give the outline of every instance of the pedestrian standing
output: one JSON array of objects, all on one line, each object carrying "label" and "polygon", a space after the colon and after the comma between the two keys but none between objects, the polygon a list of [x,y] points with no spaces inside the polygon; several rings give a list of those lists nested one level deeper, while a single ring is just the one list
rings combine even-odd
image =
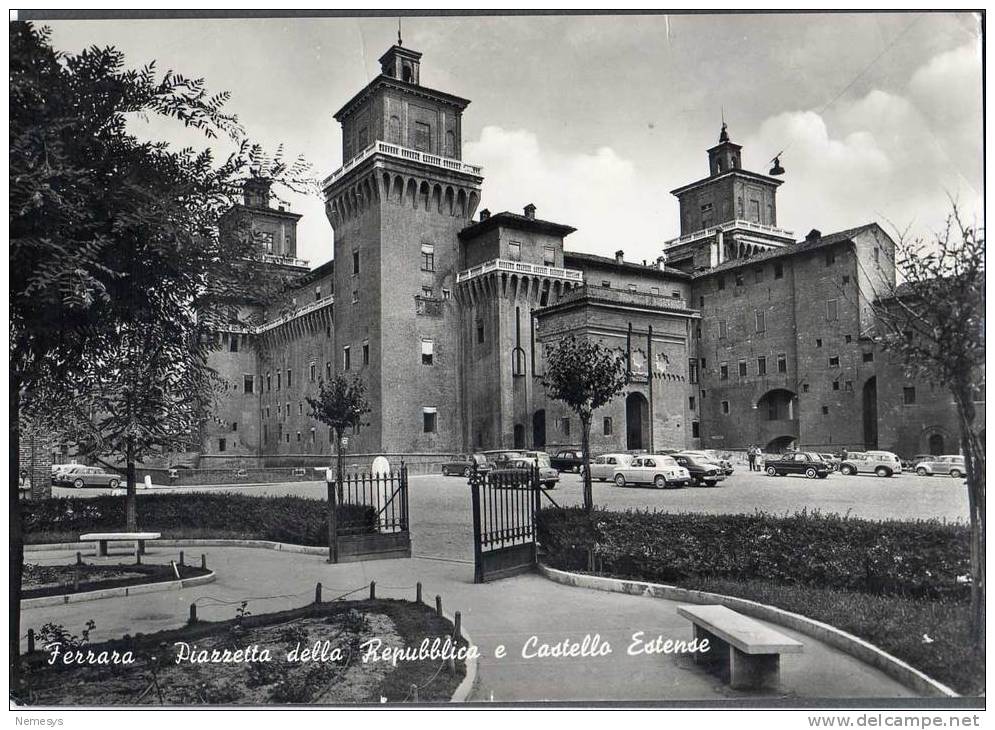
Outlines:
[{"label": "pedestrian standing", "polygon": [[749,467],[750,472],[755,471],[755,456],[754,445],[752,444],[748,446],[747,452]]}]

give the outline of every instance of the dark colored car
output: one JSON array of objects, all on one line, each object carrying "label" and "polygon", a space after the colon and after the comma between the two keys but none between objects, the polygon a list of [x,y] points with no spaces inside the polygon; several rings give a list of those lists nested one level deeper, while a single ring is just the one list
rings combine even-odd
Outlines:
[{"label": "dark colored car", "polygon": [[790,474],[799,474],[811,479],[819,478],[823,479],[827,477],[832,470],[832,466],[822,459],[819,453],[801,452],[790,452],[782,455],[778,458],[765,460],[765,472],[771,476],[782,476]]},{"label": "dark colored car", "polygon": [[525,479],[530,472],[538,466],[540,482],[545,489],[554,489],[559,481],[559,473],[549,465],[549,456],[543,452],[527,452],[522,458],[508,460],[493,469],[490,476],[492,482],[499,486],[501,477],[510,479],[512,484],[518,481],[512,477],[518,477]]},{"label": "dark colored car", "polygon": [[725,475],[720,467],[713,463],[709,462],[698,456],[680,453],[671,456],[675,461],[689,472],[692,486],[706,485],[711,487],[716,486],[718,482],[725,479]]},{"label": "dark colored car", "polygon": [[483,472],[491,470],[492,466],[482,454],[471,454],[469,455],[460,455],[453,460],[443,463],[442,468],[442,475],[445,476],[457,475],[465,477],[469,477],[473,470],[475,463],[479,472]]},{"label": "dark colored car", "polygon": [[551,467],[561,472],[581,472],[583,460],[583,454],[581,450],[577,449],[564,449],[557,452],[550,457]]}]

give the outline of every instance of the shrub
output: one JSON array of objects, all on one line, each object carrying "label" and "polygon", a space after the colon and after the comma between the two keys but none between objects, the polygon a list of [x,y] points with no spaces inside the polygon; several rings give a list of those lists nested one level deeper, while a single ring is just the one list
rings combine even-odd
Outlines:
[{"label": "shrub", "polygon": [[[142,528],[162,532],[165,539],[190,530],[199,530],[218,537],[235,536],[313,546],[327,546],[326,501],[290,496],[280,497],[201,493],[181,494],[137,495],[138,522]],[[58,498],[23,502],[22,507],[22,524],[26,543],[49,541],[56,535],[76,540],[80,533],[121,529],[126,525],[123,498],[108,495],[91,498]],[[344,504],[337,507],[338,522],[349,526],[351,532],[376,532],[376,515],[373,507]]]},{"label": "shrub", "polygon": [[618,577],[674,584],[701,577],[747,580],[759,579],[787,585],[806,585],[884,595],[968,600],[970,588],[956,579],[970,571],[969,528],[935,521],[877,522],[806,512],[781,517],[763,513],[751,515],[676,514],[638,511],[616,512],[597,510],[587,516],[581,509],[549,509],[540,512],[537,534],[547,560],[552,566],[568,570],[587,570],[589,550],[601,571]]}]

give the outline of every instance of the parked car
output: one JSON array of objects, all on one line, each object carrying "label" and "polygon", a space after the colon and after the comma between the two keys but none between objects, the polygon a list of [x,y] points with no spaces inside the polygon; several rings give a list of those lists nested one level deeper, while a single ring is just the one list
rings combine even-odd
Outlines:
[{"label": "parked car", "polygon": [[832,471],[838,470],[841,460],[840,456],[828,453],[819,453],[818,456],[828,465],[829,465]]},{"label": "parked car", "polygon": [[554,489],[559,480],[559,473],[549,465],[549,455],[544,452],[524,452],[517,458],[504,460],[491,471],[491,477],[501,477],[524,472],[533,469],[538,465],[540,483],[547,489]]},{"label": "parked car", "polygon": [[841,474],[848,476],[863,473],[872,473],[880,477],[888,477],[901,472],[901,462],[898,456],[892,452],[873,450],[865,452],[849,453],[846,459],[842,461],[839,470]]},{"label": "parked car", "polygon": [[636,458],[629,454],[623,453],[608,454],[600,455],[591,460],[590,468],[592,480],[597,479],[603,482],[614,478],[614,472],[616,468],[627,466]]},{"label": "parked car", "polygon": [[465,477],[469,477],[473,470],[475,464],[478,471],[484,472],[489,471],[492,467],[483,454],[470,454],[468,455],[460,455],[451,461],[444,462],[442,466],[442,475],[445,476],[457,475]]},{"label": "parked car", "polygon": [[616,486],[623,487],[629,484],[651,484],[657,488],[664,488],[678,486],[686,486],[691,483],[692,479],[688,470],[678,464],[675,458],[667,455],[657,454],[649,454],[634,458],[629,464],[616,467],[613,473],[613,480]]},{"label": "parked car", "polygon": [[732,474],[734,469],[730,461],[722,456],[718,451],[709,449],[710,450],[686,450],[677,453],[681,453],[699,457],[705,461],[716,465],[720,467],[725,475],[728,476]]},{"label": "parked car", "polygon": [[79,488],[88,487],[101,487],[106,486],[113,489],[118,487],[123,478],[121,475],[106,470],[102,467],[94,466],[73,465],[68,469],[63,470],[57,473],[55,479],[55,485],[60,486]]},{"label": "parked car", "polygon": [[563,449],[555,453],[550,459],[552,467],[561,472],[567,471],[581,473],[583,462],[583,452],[578,449]]},{"label": "parked car", "polygon": [[689,472],[692,486],[706,485],[711,486],[716,486],[718,482],[725,479],[725,475],[721,467],[706,460],[699,456],[682,452],[672,457],[677,463]]},{"label": "parked car", "polygon": [[51,482],[54,486],[57,475],[61,472],[73,467],[80,466],[79,464],[71,463],[69,464],[55,464],[51,465]]},{"label": "parked car", "polygon": [[916,469],[916,465],[925,461],[931,461],[940,458],[936,455],[930,454],[919,454],[907,459],[901,459],[903,470],[912,471],[913,473]]},{"label": "parked car", "polygon": [[964,457],[959,455],[944,455],[942,456],[932,456],[927,460],[921,461],[915,465],[915,473],[921,476],[934,475],[948,475],[955,478],[960,478],[966,474],[966,467]]},{"label": "parked car", "polygon": [[524,450],[489,450],[481,453],[493,468],[502,468],[508,465],[506,463],[524,457]]},{"label": "parked car", "polygon": [[765,472],[771,476],[784,476],[790,474],[801,474],[810,479],[820,478],[825,479],[832,470],[830,464],[825,461],[820,454],[809,452],[790,452],[784,454],[779,458],[768,459],[765,463]]}]

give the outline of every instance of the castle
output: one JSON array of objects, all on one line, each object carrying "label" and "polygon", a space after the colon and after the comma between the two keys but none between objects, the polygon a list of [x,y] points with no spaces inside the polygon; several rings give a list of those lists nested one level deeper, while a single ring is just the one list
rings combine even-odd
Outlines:
[{"label": "castle", "polygon": [[210,362],[232,385],[204,429],[201,466],[254,461],[273,465],[331,453],[330,430],[311,419],[305,397],[335,373],[357,374],[365,381],[373,411],[349,441],[349,453],[400,455],[410,459],[494,448],[554,449],[580,443],[579,422],[563,405],[547,398],[541,385],[545,348],[567,333],[583,335],[625,351],[629,375],[625,392],[594,416],[590,445],[595,452],[663,448],[743,448],[754,443],[774,451],[790,446],[821,451],[885,448],[903,455],[957,452],[957,423],[948,392],[907,378],[902,368],[874,343],[872,304],[883,283],[895,281],[894,243],[876,223],[830,234],[813,230],[801,239],[777,226],[776,191],[782,180],[743,168],[741,151],[723,124],[718,144],[708,150],[708,176],[673,190],[680,208],[680,235],[665,243],[663,256],[650,262],[567,251],[564,243],[574,228],[542,219],[531,203],[521,213],[478,211],[484,170],[462,159],[462,116],[470,101],[420,84],[421,54],[396,44],[380,58],[382,72],[334,115],[342,127],[342,166],[322,181],[325,212],[334,232],[334,259],[312,270],[296,256],[296,214],[273,206],[265,179],[248,184],[241,211],[265,242],[267,264],[297,278],[279,301],[255,308],[261,324],[229,327]]}]

